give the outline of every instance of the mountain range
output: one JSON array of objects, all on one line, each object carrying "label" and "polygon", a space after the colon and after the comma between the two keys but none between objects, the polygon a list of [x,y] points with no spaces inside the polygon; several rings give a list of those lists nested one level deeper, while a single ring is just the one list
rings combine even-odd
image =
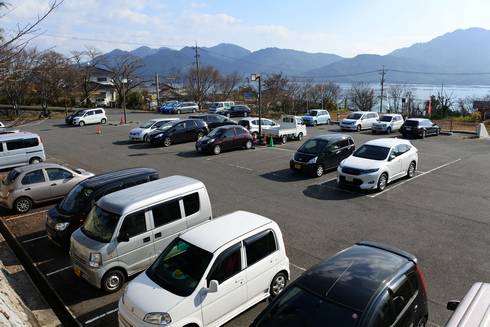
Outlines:
[{"label": "mountain range", "polygon": [[[380,82],[380,70],[384,67],[386,71],[386,81],[391,83],[458,84],[490,84],[490,68],[490,31],[478,27],[447,33],[424,43],[417,43],[409,47],[398,49],[386,55],[361,54],[351,58],[344,58],[336,54],[322,53],[311,53],[290,49],[268,48],[253,52],[237,45],[224,43],[211,47],[198,47],[200,66],[213,66],[224,74],[237,72],[246,76],[255,72],[266,74],[283,72],[287,76],[316,81],[355,82],[353,81]],[[196,51],[194,47],[185,47],[178,50],[163,47],[156,49],[143,46],[131,51],[116,49],[101,56],[108,64],[120,56],[128,55],[140,58],[142,65],[138,73],[146,78],[158,73],[162,76],[185,72],[194,66]]]}]

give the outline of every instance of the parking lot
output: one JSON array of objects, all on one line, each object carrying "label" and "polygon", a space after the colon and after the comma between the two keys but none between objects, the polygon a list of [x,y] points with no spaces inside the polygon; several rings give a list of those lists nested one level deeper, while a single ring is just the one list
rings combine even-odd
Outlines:
[{"label": "parking lot", "polygon": [[[403,179],[391,184],[381,194],[338,188],[335,181],[336,171],[330,171],[320,178],[292,174],[289,169],[289,160],[302,142],[293,141],[273,147],[258,146],[254,150],[226,152],[218,156],[197,155],[193,143],[173,145],[169,148],[151,147],[145,144],[128,142],[127,136],[134,123],[123,126],[104,125],[101,134],[95,134],[96,126],[66,127],[62,120],[46,120],[39,124],[21,128],[41,135],[49,161],[82,168],[97,173],[131,167],[151,167],[157,169],[162,177],[177,174],[196,178],[204,182],[210,195],[215,217],[237,210],[247,210],[273,219],[280,225],[286,240],[293,278],[322,259],[332,255],[358,241],[367,240],[386,243],[413,253],[418,257],[426,281],[429,300],[429,319],[433,326],[442,326],[450,314],[445,307],[446,301],[462,297],[473,282],[488,280],[490,265],[488,258],[490,243],[490,168],[490,141],[470,139],[467,135],[459,134],[418,139],[411,142],[419,149],[419,167],[415,177],[409,180]],[[72,312],[84,326],[117,326],[117,303],[120,293],[109,295],[95,289],[74,275],[67,251],[50,244],[44,230],[46,211],[51,205],[37,208],[25,215],[16,215],[3,210],[2,218],[7,224]],[[229,322],[226,326],[248,326],[266,304],[262,303]],[[337,125],[310,127],[306,138],[315,135],[340,131]],[[385,137],[365,131],[351,133],[357,146],[374,138]],[[158,114],[130,113],[130,120],[136,122],[159,116]],[[114,114],[109,120],[119,122],[119,116]]]}]

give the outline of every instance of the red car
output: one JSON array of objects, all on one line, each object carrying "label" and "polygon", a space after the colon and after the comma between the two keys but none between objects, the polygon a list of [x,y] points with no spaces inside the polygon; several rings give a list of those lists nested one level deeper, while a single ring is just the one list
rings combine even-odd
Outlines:
[{"label": "red car", "polygon": [[196,151],[201,152],[214,153],[212,154],[218,155],[223,151],[241,148],[247,149],[251,149],[253,145],[253,139],[248,130],[241,126],[230,125],[216,128],[196,142]]}]

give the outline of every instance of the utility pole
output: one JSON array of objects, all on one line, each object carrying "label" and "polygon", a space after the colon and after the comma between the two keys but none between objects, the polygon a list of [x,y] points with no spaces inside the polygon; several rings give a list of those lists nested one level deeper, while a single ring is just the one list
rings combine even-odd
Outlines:
[{"label": "utility pole", "polygon": [[380,113],[382,113],[383,109],[383,101],[384,93],[385,69],[384,64],[382,69],[381,76],[381,92],[380,109]]},{"label": "utility pole", "polygon": [[156,93],[157,107],[157,111],[158,111],[160,106],[159,95],[159,76],[157,72],[155,76],[156,84]]},{"label": "utility pole", "polygon": [[201,107],[201,97],[200,82],[199,63],[199,59],[200,55],[198,53],[198,48],[197,43],[196,41],[195,50],[195,60],[196,68],[197,86],[198,100],[198,104],[199,110]]}]

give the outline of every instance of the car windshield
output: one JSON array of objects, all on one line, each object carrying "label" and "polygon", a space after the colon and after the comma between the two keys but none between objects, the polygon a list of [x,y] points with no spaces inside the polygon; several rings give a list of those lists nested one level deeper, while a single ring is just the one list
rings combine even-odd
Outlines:
[{"label": "car windshield", "polygon": [[210,262],[213,256],[212,254],[177,237],[160,255],[154,263],[150,266],[146,272],[149,278],[161,287],[179,296],[189,296],[197,286]]},{"label": "car windshield", "polygon": [[221,135],[221,133],[222,135],[224,130],[222,129],[216,128],[218,129],[215,129],[208,133],[207,136],[209,136],[211,138],[217,137]]},{"label": "car windshield", "polygon": [[164,131],[167,130],[172,127],[177,123],[173,122],[169,122],[167,123],[166,123],[159,127],[158,130]]},{"label": "car windshield", "polygon": [[79,184],[70,190],[68,194],[63,198],[62,202],[58,205],[58,209],[64,213],[75,213],[83,211],[88,206],[89,206],[92,199],[93,189],[85,187]]},{"label": "car windshield", "polygon": [[323,326],[328,327],[341,326],[346,327],[357,326],[361,318],[361,313],[327,300],[305,290],[297,286],[292,286],[283,292],[275,302],[268,306],[258,319],[254,325],[256,327],[278,327],[299,326],[306,327]]},{"label": "car windshield", "polygon": [[363,114],[361,113],[352,113],[348,115],[347,119],[350,119],[357,120],[361,118]]},{"label": "car windshield", "polygon": [[307,113],[306,116],[317,116],[318,112],[316,111],[311,111]]},{"label": "car windshield", "polygon": [[3,184],[7,185],[12,184],[15,180],[20,174],[20,172],[15,169],[14,169],[9,172],[9,173],[5,178],[3,181]]},{"label": "car windshield", "polygon": [[391,122],[393,117],[391,116],[384,116],[380,118],[380,121],[383,122]]},{"label": "car windshield", "polygon": [[83,111],[78,111],[73,114],[74,117],[83,115],[84,111],[82,110]]},{"label": "car windshield", "polygon": [[307,141],[299,148],[298,152],[301,152],[311,154],[318,154],[328,145],[328,141],[316,139],[311,139]]},{"label": "car windshield", "polygon": [[88,237],[97,241],[105,243],[109,243],[111,239],[120,217],[119,215],[104,210],[97,206],[94,206],[88,215],[83,226],[81,228],[82,232]]},{"label": "car windshield", "polygon": [[406,120],[404,124],[406,126],[410,126],[417,127],[419,125],[419,121],[415,120]]},{"label": "car windshield", "polygon": [[369,145],[363,145],[353,153],[353,156],[362,158],[381,161],[386,159],[390,151],[390,148],[388,147]]},{"label": "car windshield", "polygon": [[146,122],[141,125],[140,124],[140,128],[146,129],[151,127],[154,123],[155,125],[155,121],[151,120],[150,120]]}]

